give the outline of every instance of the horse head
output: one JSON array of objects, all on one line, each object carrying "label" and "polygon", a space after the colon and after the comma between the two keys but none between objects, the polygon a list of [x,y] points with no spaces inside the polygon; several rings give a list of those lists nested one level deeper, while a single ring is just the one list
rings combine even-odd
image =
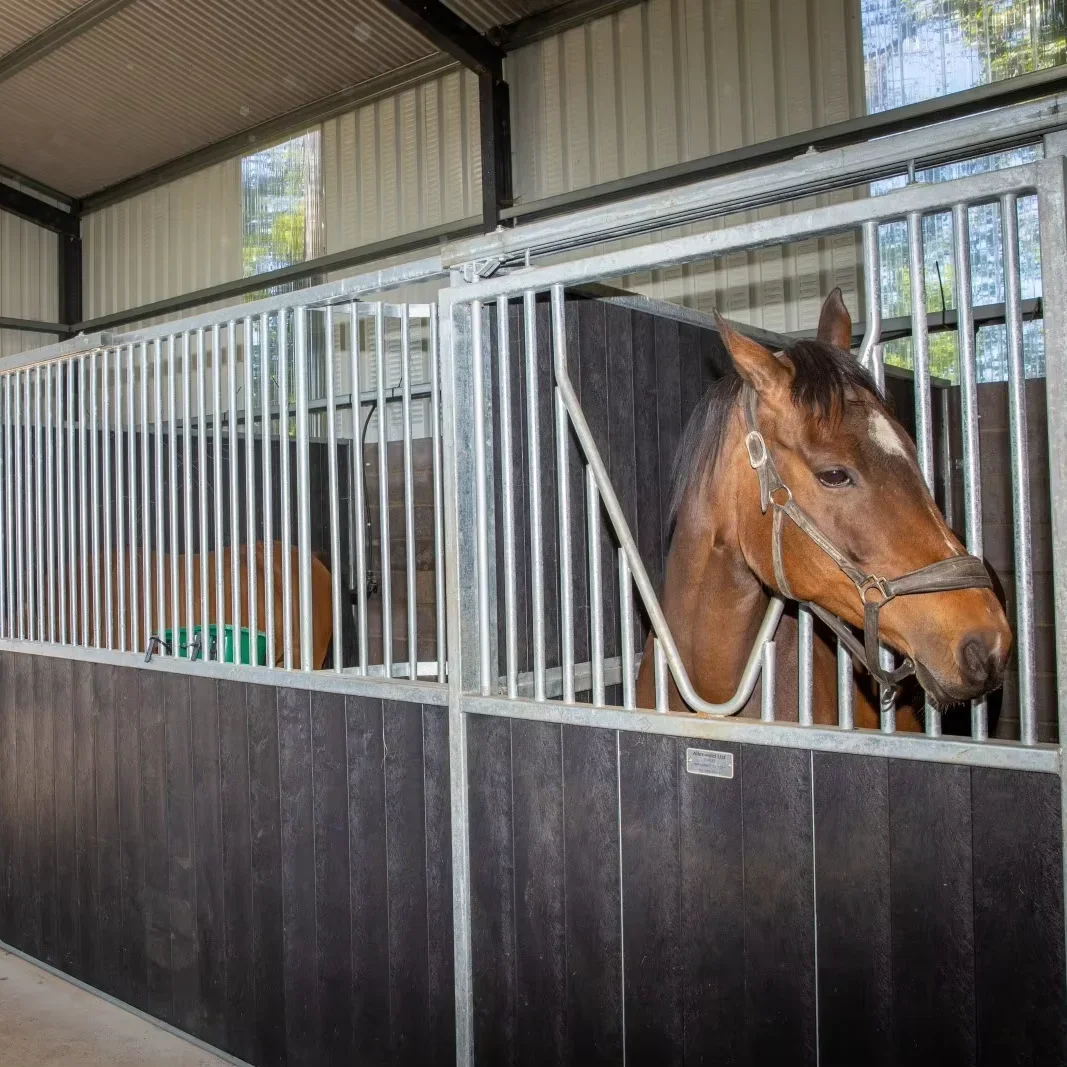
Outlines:
[{"label": "horse head", "polygon": [[1011,630],[981,562],[969,556],[946,524],[921,473],[914,444],[887,407],[870,376],[850,354],[851,320],[837,289],[823,303],[817,341],[802,340],[776,353],[719,321],[720,334],[740,380],[733,385],[735,404],[731,429],[725,433],[715,476],[730,480],[737,505],[736,534],[745,562],[767,588],[815,607],[865,631],[868,662],[879,639],[906,657],[933,703],[943,706],[979,697],[1000,686],[1011,645]]}]

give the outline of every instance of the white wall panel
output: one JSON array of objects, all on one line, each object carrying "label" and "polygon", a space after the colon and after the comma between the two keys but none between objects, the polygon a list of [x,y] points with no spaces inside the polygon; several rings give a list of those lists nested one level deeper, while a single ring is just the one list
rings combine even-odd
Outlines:
[{"label": "white wall panel", "polygon": [[232,159],[86,216],[82,225],[85,270],[84,311],[90,319],[242,277],[241,230],[241,159]]},{"label": "white wall panel", "polygon": [[[57,237],[53,233],[8,213],[0,211],[0,316],[21,318],[53,322],[58,321]],[[9,330],[0,330],[0,357],[53,343],[56,336]]]},{"label": "white wall panel", "polygon": [[323,124],[323,159],[327,250],[328,254],[477,215],[481,213],[481,193],[477,78],[469,72],[456,71],[390,97],[386,97]]},{"label": "white wall panel", "polygon": [[[651,0],[520,50],[507,60],[512,99],[516,195],[526,203],[841,120],[863,113],[863,74],[858,6],[853,0]],[[839,284],[853,313],[858,314],[859,243],[847,234],[842,238],[730,257],[727,261],[619,279],[619,285],[655,297],[706,309],[716,307],[742,321],[777,330],[807,329],[816,325],[821,296]]]}]

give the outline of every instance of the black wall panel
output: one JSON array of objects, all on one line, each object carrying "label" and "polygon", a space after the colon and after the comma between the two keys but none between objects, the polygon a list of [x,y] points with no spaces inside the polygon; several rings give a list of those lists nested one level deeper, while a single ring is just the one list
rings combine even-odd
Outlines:
[{"label": "black wall panel", "polygon": [[0,655],[0,939],[254,1064],[445,1064],[455,1061],[448,732],[445,709],[11,653]]},{"label": "black wall panel", "polygon": [[[475,718],[469,731],[476,1061],[480,1065],[622,1063],[658,1065],[1066,1064],[1067,1038],[1059,781],[1053,776],[744,745],[723,745],[632,733]],[[687,771],[686,748],[719,750],[733,757],[733,776],[716,778]]]}]

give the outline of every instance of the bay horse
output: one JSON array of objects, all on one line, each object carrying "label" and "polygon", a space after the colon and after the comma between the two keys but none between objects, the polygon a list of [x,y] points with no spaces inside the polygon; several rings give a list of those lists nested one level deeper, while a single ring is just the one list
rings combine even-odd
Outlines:
[{"label": "bay horse", "polygon": [[[850,353],[851,319],[837,288],[822,305],[817,340],[799,340],[776,354],[715,318],[732,366],[706,393],[687,424],[676,457],[672,504],[673,531],[662,590],[662,607],[694,689],[705,701],[721,703],[733,697],[772,593],[812,605],[869,634],[873,608],[874,636],[907,658],[933,706],[940,708],[975,699],[1000,687],[1011,644],[1011,629],[981,562],[969,556],[945,522],[919,470],[915,446],[888,409],[871,376]],[[815,627],[812,710],[817,724],[837,723],[837,664],[832,632]],[[776,719],[797,720],[797,620],[787,613],[777,629]],[[856,727],[878,728],[878,702],[869,680],[854,686]],[[655,707],[652,635],[648,637],[635,692],[639,708]],[[922,729],[922,701],[897,710],[897,729]],[[688,711],[672,679],[667,693],[671,710]],[[760,696],[758,686],[741,714],[759,716]]]}]

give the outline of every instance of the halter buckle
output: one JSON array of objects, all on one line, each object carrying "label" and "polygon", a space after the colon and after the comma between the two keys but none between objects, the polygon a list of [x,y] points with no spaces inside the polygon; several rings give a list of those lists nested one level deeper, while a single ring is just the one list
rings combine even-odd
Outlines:
[{"label": "halter buckle", "polygon": [[880,595],[882,604],[891,599],[887,584],[887,579],[872,574],[865,577],[858,585],[858,589],[863,603],[866,604],[870,602],[867,594],[874,589]]},{"label": "halter buckle", "polygon": [[750,465],[753,469],[760,470],[765,466],[768,458],[766,443],[761,433],[757,430],[751,430],[746,434],[745,443]]}]

